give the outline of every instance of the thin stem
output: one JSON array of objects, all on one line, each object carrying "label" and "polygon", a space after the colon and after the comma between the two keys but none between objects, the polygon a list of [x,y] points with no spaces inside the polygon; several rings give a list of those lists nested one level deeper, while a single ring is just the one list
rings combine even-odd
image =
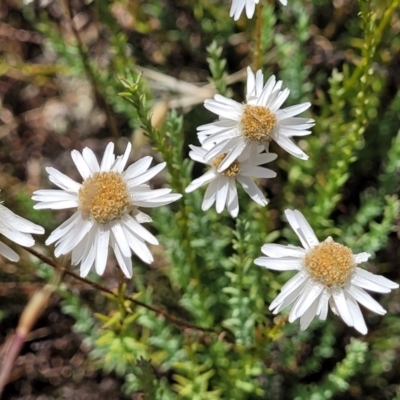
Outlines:
[{"label": "thin stem", "polygon": [[[140,301],[134,298],[134,295],[123,295],[123,298],[137,305],[145,308],[159,315],[161,315],[175,325],[182,328],[195,330],[213,333],[217,335],[224,335],[227,339],[228,342],[234,343],[234,339],[229,331],[224,330],[218,331],[212,328],[201,327],[193,324],[188,323],[172,316],[165,312],[150,305]],[[31,248],[23,248],[38,258],[42,261],[63,274],[68,275],[82,282],[87,284],[100,291],[111,295],[118,298],[122,296],[121,295],[106,287],[82,277],[55,262],[51,259]]]},{"label": "thin stem", "polygon": [[70,0],[66,0],[66,3],[69,16],[70,25],[76,39],[79,53],[80,54],[85,71],[91,82],[96,100],[99,105],[104,111],[106,115],[107,124],[111,134],[117,140],[120,136],[118,132],[118,128],[111,109],[109,105],[103,95],[100,88],[95,75],[90,64],[88,56],[86,51],[85,51],[83,43],[79,35],[79,33],[74,23],[72,16],[73,16],[72,7],[70,3]]},{"label": "thin stem", "polygon": [[261,63],[262,41],[262,35],[263,13],[263,6],[261,2],[256,8],[256,19],[255,40],[254,63],[254,67],[256,71],[260,69],[261,69]]},{"label": "thin stem", "polygon": [[[383,32],[392,19],[394,13],[398,8],[400,4],[400,0],[394,0],[390,6],[384,13],[383,17],[378,26],[373,33],[374,37],[374,41],[376,44],[375,52],[382,39]],[[362,60],[354,71],[350,79],[347,83],[347,88],[353,88],[357,83],[365,72],[367,65],[369,67],[371,54],[364,54],[364,56]],[[367,33],[368,28],[364,27],[364,28]]]}]

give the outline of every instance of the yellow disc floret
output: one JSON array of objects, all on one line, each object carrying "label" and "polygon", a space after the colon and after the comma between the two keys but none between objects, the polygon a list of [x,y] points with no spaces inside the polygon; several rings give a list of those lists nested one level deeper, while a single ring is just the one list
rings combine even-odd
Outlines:
[{"label": "yellow disc floret", "polygon": [[277,119],[275,113],[271,112],[267,107],[250,105],[246,105],[245,104],[240,123],[243,135],[250,140],[256,140],[261,142],[265,141],[270,140],[270,135],[276,125]]},{"label": "yellow disc floret", "polygon": [[[224,170],[221,174],[226,176],[229,177],[234,177],[239,174],[240,170],[240,165],[239,163],[236,159],[228,168]],[[212,160],[211,165],[217,170],[219,166],[226,156],[226,154],[221,154]]]},{"label": "yellow disc floret", "polygon": [[315,247],[307,253],[304,260],[306,269],[311,277],[315,280],[329,287],[333,287],[343,285],[346,281],[355,267],[356,265],[352,251],[347,247],[335,242],[330,237],[328,239]]},{"label": "yellow disc floret", "polygon": [[97,223],[104,224],[108,223],[120,218],[124,215],[128,214],[133,208],[131,199],[128,190],[127,184],[119,173],[113,172],[100,172],[93,175],[85,180],[79,192],[79,209],[85,217],[94,219]]}]

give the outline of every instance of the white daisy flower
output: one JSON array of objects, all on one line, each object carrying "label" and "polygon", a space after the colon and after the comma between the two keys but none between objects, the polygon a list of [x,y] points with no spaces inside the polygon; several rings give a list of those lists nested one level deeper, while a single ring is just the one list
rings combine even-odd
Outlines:
[{"label": "white daisy flower", "polygon": [[149,169],[153,157],[145,157],[139,160],[123,171],[130,155],[131,147],[129,143],[123,156],[114,157],[114,143],[108,143],[100,166],[92,150],[88,148],[83,149],[82,154],[75,150],[72,151],[72,158],[83,180],[82,184],[76,182],[54,168],[46,168],[50,181],[63,190],[37,190],[32,197],[38,203],[33,208],[40,209],[53,209],[78,208],[77,212],[54,231],[46,241],[47,245],[56,242],[55,257],[72,252],[72,265],[80,264],[80,276],[86,276],[94,263],[97,274],[102,275],[105,269],[109,244],[112,248],[123,273],[128,277],[132,276],[131,253],[135,253],[144,262],[151,263],[153,258],[145,242],[157,245],[158,241],[152,234],[142,227],[141,222],[152,222],[149,216],[138,210],[138,207],[156,207],[168,204],[179,199],[182,194],[172,194],[170,189],[151,190],[146,183],[163,169],[167,163],[162,163]]},{"label": "white daisy flower", "polygon": [[[22,246],[29,247],[33,246],[36,243],[30,234],[44,234],[44,229],[40,226],[35,224],[17,215],[0,203],[0,233],[2,234],[10,240]],[[0,241],[0,254],[11,261],[15,262],[19,261],[19,255],[7,245]]]},{"label": "white daisy flower", "polygon": [[311,134],[309,130],[314,124],[314,119],[294,117],[309,108],[311,104],[308,102],[283,109],[279,109],[290,94],[289,88],[281,91],[282,81],[276,82],[275,76],[270,77],[265,85],[263,85],[263,75],[260,69],[255,75],[249,67],[248,70],[246,105],[218,94],[212,100],[206,100],[204,104],[207,109],[219,115],[218,121],[198,127],[198,137],[203,146],[207,147],[214,145],[204,158],[208,161],[221,154],[227,154],[217,170],[220,172],[229,167],[232,162],[237,159],[246,147],[256,147],[262,144],[268,152],[269,143],[273,140],[285,150],[296,157],[306,160],[308,156],[290,139],[294,136],[303,136]]},{"label": "white daisy flower", "polygon": [[185,190],[187,192],[191,192],[204,185],[209,184],[202,203],[202,210],[206,211],[216,202],[216,213],[221,213],[226,208],[232,217],[237,217],[239,209],[236,182],[239,182],[248,195],[257,203],[262,206],[268,205],[268,201],[260,190],[250,177],[265,178],[272,178],[276,176],[276,172],[259,166],[277,159],[277,155],[272,153],[267,153],[259,154],[260,148],[255,155],[250,155],[249,152],[242,153],[229,167],[222,172],[218,172],[219,165],[225,156],[224,154],[218,156],[209,162],[205,160],[207,150],[201,147],[191,146],[192,151],[188,154],[193,160],[201,163],[210,165],[211,167],[205,174],[191,182]]},{"label": "white daisy flower", "polygon": [[364,289],[380,293],[388,293],[393,289],[397,289],[399,285],[382,276],[376,275],[358,267],[357,265],[368,260],[371,254],[365,253],[355,254],[347,247],[333,241],[331,237],[320,243],[316,237],[310,225],[299,211],[286,210],[285,213],[290,224],[302,243],[303,248],[290,245],[265,244],[261,250],[268,257],[260,257],[255,260],[255,264],[278,271],[297,270],[297,274],[282,287],[281,292],[271,304],[270,309],[276,314],[286,307],[292,305],[289,317],[289,323],[300,318],[300,330],[305,330],[317,315],[321,321],[326,319],[329,305],[333,312],[341,317],[345,323],[363,334],[367,334],[367,328],[358,303],[378,314],[382,315],[386,313],[385,309],[368,294]]},{"label": "white daisy flower", "polygon": [[[230,11],[230,17],[233,17],[236,22],[239,18],[245,7],[246,10],[246,14],[247,18],[251,19],[253,16],[255,11],[255,7],[259,2],[259,0],[232,0],[232,3]],[[286,6],[287,4],[287,0],[279,0],[282,4]]]}]

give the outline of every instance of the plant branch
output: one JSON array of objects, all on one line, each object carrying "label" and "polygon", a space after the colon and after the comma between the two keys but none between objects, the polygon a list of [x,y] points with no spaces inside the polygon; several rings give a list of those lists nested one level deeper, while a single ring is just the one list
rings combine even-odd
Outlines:
[{"label": "plant branch", "polygon": [[[165,312],[150,305],[135,299],[133,295],[124,295],[123,298],[137,305],[145,308],[155,313],[164,317],[164,318],[180,328],[190,329],[205,332],[213,333],[219,336],[222,334],[226,337],[228,342],[234,343],[234,339],[229,331],[225,330],[218,331],[212,328],[201,327],[181,320],[172,316]],[[42,261],[63,274],[68,275],[96,289],[115,297],[119,297],[119,294],[104,286],[90,280],[82,277],[71,271],[31,248],[23,248],[27,251]]]}]

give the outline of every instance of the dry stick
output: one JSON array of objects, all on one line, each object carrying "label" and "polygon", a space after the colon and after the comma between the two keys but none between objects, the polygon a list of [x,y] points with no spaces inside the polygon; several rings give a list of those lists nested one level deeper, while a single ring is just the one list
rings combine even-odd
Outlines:
[{"label": "dry stick", "polygon": [[[229,331],[223,329],[219,332],[212,328],[201,327],[196,325],[191,324],[174,317],[163,311],[136,299],[131,296],[124,295],[123,298],[137,305],[145,308],[157,314],[162,316],[178,327],[212,333],[219,335],[224,334],[228,342],[234,343],[234,339]],[[120,297],[115,292],[106,287],[82,277],[58,264],[51,259],[31,248],[23,248],[38,258],[45,263],[64,274],[72,277],[91,286],[96,289],[109,294],[115,297]]]},{"label": "dry stick", "polygon": [[115,119],[114,118],[110,107],[103,95],[97,81],[90,64],[78,31],[73,20],[73,14],[71,5],[70,0],[66,0],[67,10],[68,10],[69,18],[70,25],[76,39],[78,47],[78,50],[80,54],[86,74],[87,74],[91,82],[97,102],[104,111],[106,115],[108,127],[113,137],[117,139],[120,137]]},{"label": "dry stick", "polygon": [[58,284],[62,278],[62,274],[58,273],[51,283],[46,285],[33,295],[24,309],[22,313],[17,327],[15,333],[12,338],[9,346],[5,353],[1,364],[0,377],[0,399],[7,383],[15,361],[20,353],[22,347],[33,326],[42,313],[48,306],[50,299]]}]

